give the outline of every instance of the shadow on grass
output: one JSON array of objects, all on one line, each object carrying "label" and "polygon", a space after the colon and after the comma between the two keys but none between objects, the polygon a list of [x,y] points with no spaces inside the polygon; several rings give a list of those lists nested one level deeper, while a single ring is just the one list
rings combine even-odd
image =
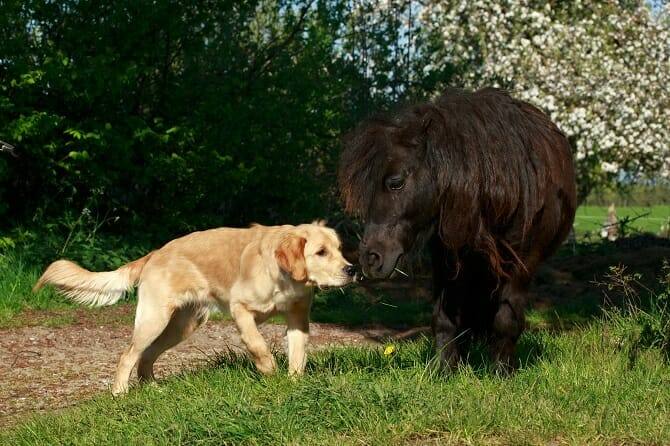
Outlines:
[{"label": "shadow on grass", "polygon": [[[382,293],[365,293],[355,288],[349,288],[343,293],[338,290],[319,293],[316,297],[312,308],[311,319],[314,322],[339,324],[347,327],[380,326],[400,330],[429,326],[431,322],[433,304],[429,300],[407,299]],[[574,296],[564,297],[565,291],[556,291],[562,284],[553,284],[536,286],[533,291],[537,297],[527,311],[528,328],[532,330],[537,329],[562,331],[584,324],[601,315],[601,298],[595,286],[591,283],[576,285]],[[384,337],[371,334],[370,338],[376,341],[385,341]]]},{"label": "shadow on grass", "polygon": [[[385,346],[381,345],[364,348],[353,346],[331,348],[313,353],[309,355],[306,367],[306,373],[311,374],[319,373],[338,374],[353,372],[362,373],[384,373],[391,369],[407,369],[427,366],[433,360],[434,352],[432,341],[425,336],[419,340],[394,344],[394,350],[392,354],[385,354]],[[239,351],[228,350],[212,358],[204,368],[209,369],[221,369],[242,370],[258,377],[262,376],[257,370],[247,354]],[[277,362],[278,373],[283,374],[287,373],[288,365],[286,353],[274,351],[274,356]]]},{"label": "shadow on grass", "polygon": [[[314,353],[308,356],[306,373],[311,374],[325,373],[333,375],[352,373],[366,373],[370,374],[387,373],[390,369],[399,370],[417,369],[431,371],[447,379],[450,373],[440,371],[436,360],[434,344],[431,338],[423,335],[420,339],[364,348],[356,347],[346,347],[332,348]],[[540,334],[526,333],[520,340],[518,346],[518,355],[521,368],[531,368],[541,361],[549,360],[553,357],[552,350],[547,343],[549,338]],[[483,377],[497,374],[495,368],[489,357],[486,346],[481,342],[475,341],[471,346],[461,366],[471,369],[476,376]],[[206,368],[242,370],[260,378],[261,374],[256,369],[253,363],[245,353],[238,351],[229,351],[212,358]],[[288,366],[285,352],[274,352],[278,367],[278,373],[286,373]],[[389,344],[393,346],[392,353],[388,351]]]},{"label": "shadow on grass", "polygon": [[430,321],[432,309],[430,302],[424,300],[393,298],[381,293],[374,296],[364,294],[355,288],[349,288],[344,291],[336,290],[331,290],[317,294],[312,307],[311,320],[315,322],[328,323],[334,323],[349,326],[374,325],[378,324],[399,329],[427,325]]},{"label": "shadow on grass", "polygon": [[[603,290],[594,283],[601,282],[612,266],[626,264],[628,271],[641,274],[643,285],[651,289],[659,287],[658,278],[664,258],[670,258],[670,241],[649,235],[639,235],[614,242],[580,243],[573,245],[564,245],[556,255],[543,264],[535,277],[530,290],[530,301],[527,313],[529,329],[563,331],[584,325],[602,316]],[[362,291],[357,288],[349,288],[343,293],[336,289],[318,295],[313,306],[312,321],[336,323],[349,326],[378,325],[401,329],[429,325],[432,311],[428,284],[431,280],[415,280],[412,286],[421,290],[407,288],[407,282],[404,287]],[[408,296],[424,296],[424,299]]]},{"label": "shadow on grass", "polygon": [[[625,265],[627,272],[639,275],[639,285],[651,291],[657,290],[661,284],[658,279],[662,272],[663,259],[670,258],[670,240],[656,237],[647,233],[618,240],[614,242],[582,243],[573,246],[564,245],[557,254],[541,266],[534,279],[531,287],[532,307],[528,312],[529,327],[559,331],[567,330],[587,323],[603,315],[602,307],[607,303],[617,305],[622,304],[625,300],[610,288],[607,277],[611,272],[611,268]],[[646,303],[640,302],[642,308]]]}]

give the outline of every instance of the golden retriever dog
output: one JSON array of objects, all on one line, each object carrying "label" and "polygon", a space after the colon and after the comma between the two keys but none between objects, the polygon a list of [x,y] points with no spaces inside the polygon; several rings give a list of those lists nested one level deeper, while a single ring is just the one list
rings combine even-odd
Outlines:
[{"label": "golden retriever dog", "polygon": [[177,239],[135,261],[109,272],[90,272],[67,260],[58,260],[48,267],[35,286],[35,291],[47,283],[53,285],[64,295],[80,303],[96,306],[110,305],[120,300],[129,289],[138,284],[138,299],[133,336],[129,347],[120,357],[112,390],[115,395],[127,392],[130,372],[136,364],[139,381],[153,380],[153,364],[161,354],[185,339],[207,320],[210,308],[214,305],[230,313],[257,368],[263,375],[275,371],[276,363],[256,325],[276,314],[284,314],[287,324],[289,374],[301,375],[304,371],[309,328],[309,315],[314,287],[340,287],[354,281],[355,269],[341,254],[340,241],[335,231],[318,222],[296,226],[287,225],[270,227],[258,225],[243,229],[221,228],[192,233]]}]

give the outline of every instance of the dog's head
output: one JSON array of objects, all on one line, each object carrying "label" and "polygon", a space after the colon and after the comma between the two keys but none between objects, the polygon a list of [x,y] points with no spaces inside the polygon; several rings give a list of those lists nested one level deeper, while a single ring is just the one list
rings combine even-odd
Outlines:
[{"label": "dog's head", "polygon": [[355,268],[343,258],[340,248],[340,241],[335,231],[327,227],[321,222],[316,222],[312,224],[301,225],[283,235],[279,244],[275,251],[275,257],[280,268],[287,273],[296,281],[303,282],[321,287],[336,287],[343,286],[353,281],[356,275]]}]

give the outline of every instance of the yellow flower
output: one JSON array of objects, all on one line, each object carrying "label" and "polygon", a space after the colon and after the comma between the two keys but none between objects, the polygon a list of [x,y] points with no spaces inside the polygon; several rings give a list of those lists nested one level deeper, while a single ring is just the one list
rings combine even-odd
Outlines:
[{"label": "yellow flower", "polygon": [[384,354],[385,356],[389,356],[393,354],[396,350],[396,348],[394,345],[390,344],[385,347]]}]

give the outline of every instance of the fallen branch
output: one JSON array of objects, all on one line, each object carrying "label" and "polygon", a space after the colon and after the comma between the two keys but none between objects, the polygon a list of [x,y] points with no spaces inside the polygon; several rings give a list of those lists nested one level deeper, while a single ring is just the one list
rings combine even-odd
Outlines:
[{"label": "fallen branch", "polygon": [[18,155],[15,150],[14,146],[10,144],[0,140],[0,152],[6,152],[10,154],[14,157],[18,157]]}]

